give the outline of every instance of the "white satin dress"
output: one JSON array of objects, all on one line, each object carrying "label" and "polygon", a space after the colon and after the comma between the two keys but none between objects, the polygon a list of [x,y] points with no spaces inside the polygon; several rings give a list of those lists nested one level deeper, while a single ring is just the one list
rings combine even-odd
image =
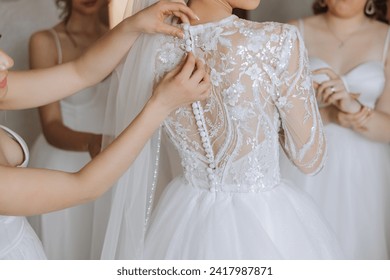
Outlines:
[{"label": "white satin dress", "polygon": [[[110,211],[103,198],[100,200],[31,218],[30,221],[42,241],[48,259],[99,259],[105,230],[105,210]],[[75,131],[88,132],[97,134],[101,133],[105,106],[105,99],[106,91],[104,82],[99,85],[82,90],[75,94],[60,101],[62,117],[64,125]],[[68,151],[56,148],[48,143],[42,133],[37,139],[31,150],[31,156],[29,167],[50,169],[71,172],[75,172],[79,170],[89,162],[91,158],[88,152]],[[56,32],[51,30],[56,42],[58,55],[58,64],[62,64],[62,50],[60,41]]]},{"label": "white satin dress", "polygon": [[[46,259],[41,243],[37,236],[25,217],[19,216],[0,216],[0,260],[31,260]],[[17,134],[8,128],[0,125],[0,128],[9,134],[13,139],[19,143],[23,150],[25,161],[18,167],[26,167],[29,159],[29,154],[27,146],[23,139]]]},{"label": "white satin dress", "polygon": [[[302,186],[312,196],[323,212],[337,235],[347,259],[389,259],[388,240],[389,233],[386,228],[389,222],[390,207],[388,197],[390,186],[390,153],[388,144],[372,141],[349,129],[333,124],[327,124],[325,130],[328,146],[328,157],[324,168],[320,173],[312,177],[302,175],[284,159],[282,167],[282,174]],[[384,64],[387,54],[390,32],[384,40],[383,61],[368,61],[358,65],[347,72],[342,77],[349,92],[360,93],[359,102],[373,109],[378,98],[382,93],[386,82],[384,70]],[[326,67],[331,68],[329,64],[317,57],[310,57],[310,66],[312,70]],[[304,33],[303,25],[301,21],[301,33]]]}]

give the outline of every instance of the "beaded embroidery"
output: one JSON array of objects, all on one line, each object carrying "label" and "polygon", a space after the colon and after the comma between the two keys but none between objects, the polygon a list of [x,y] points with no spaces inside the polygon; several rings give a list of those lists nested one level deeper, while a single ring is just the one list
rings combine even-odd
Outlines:
[{"label": "beaded embroidery", "polygon": [[292,26],[275,23],[256,23],[239,19],[235,16],[231,16],[219,22],[193,26],[183,25],[185,39],[162,37],[161,45],[157,53],[156,68],[156,80],[175,67],[186,53],[191,51],[206,63],[209,69],[212,86],[212,95],[206,102],[196,102],[189,106],[180,108],[171,114],[164,123],[165,129],[181,155],[185,179],[194,186],[214,192],[259,192],[271,189],[280,183],[279,158],[279,141],[294,164],[307,173],[315,173],[322,167],[325,150],[325,141],[312,87],[306,51],[296,29]]}]

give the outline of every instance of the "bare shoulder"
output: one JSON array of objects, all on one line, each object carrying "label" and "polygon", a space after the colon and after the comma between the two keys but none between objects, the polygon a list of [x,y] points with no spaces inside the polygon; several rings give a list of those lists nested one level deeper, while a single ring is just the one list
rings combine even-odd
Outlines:
[{"label": "bare shoulder", "polygon": [[378,34],[379,36],[378,32],[383,34],[387,34],[388,31],[390,26],[387,24],[386,23],[375,20],[371,20],[370,23],[369,27],[373,32]]},{"label": "bare shoulder", "polygon": [[[323,24],[324,20],[323,21],[323,17],[320,13],[320,15],[316,15],[303,18],[301,20],[305,27],[316,29],[321,28]],[[291,23],[295,25],[298,26],[299,24],[298,20],[296,20]]]},{"label": "bare shoulder", "polygon": [[51,30],[43,30],[35,33],[30,37],[30,41],[29,43],[31,48],[40,48],[38,49],[44,48],[48,48],[55,47],[55,42],[52,33],[49,31]]},{"label": "bare shoulder", "polygon": [[56,65],[58,61],[57,47],[56,44],[55,39],[51,30],[43,30],[35,33],[30,37],[29,46],[30,66],[33,68],[43,68],[51,66]]}]

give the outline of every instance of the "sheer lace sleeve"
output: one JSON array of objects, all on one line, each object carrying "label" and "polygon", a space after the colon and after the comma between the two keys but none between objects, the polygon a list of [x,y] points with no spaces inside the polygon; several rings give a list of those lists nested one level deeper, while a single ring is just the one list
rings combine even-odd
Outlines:
[{"label": "sheer lace sleeve", "polygon": [[280,43],[280,53],[278,56],[277,76],[280,77],[278,94],[275,97],[275,103],[278,110],[281,123],[280,130],[280,142],[285,152],[291,161],[303,172],[309,174],[315,174],[322,168],[326,152],[326,145],[322,123],[315,98],[309,67],[307,53],[303,41],[295,27],[284,25],[282,32],[282,39]]}]

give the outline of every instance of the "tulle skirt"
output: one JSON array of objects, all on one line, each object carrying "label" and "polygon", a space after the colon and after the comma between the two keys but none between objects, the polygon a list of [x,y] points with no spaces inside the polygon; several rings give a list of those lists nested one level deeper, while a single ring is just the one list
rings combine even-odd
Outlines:
[{"label": "tulle skirt", "polygon": [[368,140],[350,130],[332,124],[325,127],[328,146],[328,157],[324,168],[318,175],[311,177],[302,175],[292,166],[284,161],[282,172],[284,176],[303,186],[306,191],[314,198],[338,237],[347,259],[389,259],[387,245],[390,236],[386,237],[389,233],[385,228],[389,226],[390,210],[389,196],[390,188],[390,151],[388,145]]},{"label": "tulle skirt", "polygon": [[44,252],[40,241],[31,227],[27,221],[25,217],[12,217],[0,216],[0,260],[38,260],[47,259]]},{"label": "tulle skirt", "polygon": [[152,215],[146,234],[144,259],[339,259],[343,258],[338,242],[326,224],[309,197],[303,192],[285,182],[270,190],[259,193],[241,193],[213,192],[190,185],[184,178],[178,177],[165,189]]}]

